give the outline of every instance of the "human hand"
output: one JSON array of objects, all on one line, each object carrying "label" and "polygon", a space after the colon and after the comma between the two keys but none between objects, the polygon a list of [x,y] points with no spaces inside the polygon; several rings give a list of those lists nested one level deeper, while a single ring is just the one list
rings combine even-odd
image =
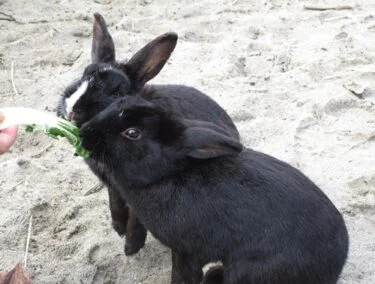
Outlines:
[{"label": "human hand", "polygon": [[[2,154],[6,152],[11,146],[14,142],[16,138],[17,134],[17,126],[11,126],[5,129],[1,130],[0,131],[0,154]],[[1,112],[0,115],[0,123],[4,120],[4,116]]]}]

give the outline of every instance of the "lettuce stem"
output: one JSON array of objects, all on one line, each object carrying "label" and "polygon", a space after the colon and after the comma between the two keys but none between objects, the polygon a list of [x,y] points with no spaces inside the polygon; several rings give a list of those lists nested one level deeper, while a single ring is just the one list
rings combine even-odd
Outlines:
[{"label": "lettuce stem", "polygon": [[26,125],[26,131],[32,131],[40,128],[49,136],[54,138],[65,137],[68,141],[75,149],[75,155],[85,158],[90,157],[90,152],[83,148],[81,144],[81,140],[79,134],[79,128],[72,123],[49,113],[29,108],[19,107],[0,108],[0,111],[5,117],[4,121],[0,123],[0,130],[4,129],[12,125]]}]

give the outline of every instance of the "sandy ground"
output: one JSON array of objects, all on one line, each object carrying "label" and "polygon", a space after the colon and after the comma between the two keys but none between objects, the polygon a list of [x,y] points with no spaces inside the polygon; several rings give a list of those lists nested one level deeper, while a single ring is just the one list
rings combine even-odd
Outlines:
[{"label": "sandy ground", "polygon": [[[116,44],[118,59],[126,59],[155,36],[171,30],[176,31],[180,37],[177,47],[169,62],[153,83],[181,83],[201,89],[221,104],[232,116],[241,133],[244,144],[287,161],[299,168],[317,183],[334,202],[344,215],[350,232],[350,255],[339,283],[375,283],[375,100],[375,0],[312,1],[284,0],[255,1],[233,0],[172,1],[162,0],[113,1],[109,0],[80,1],[66,0],[42,1],[13,0],[0,2],[0,106],[25,106],[54,112],[59,96],[66,85],[79,75],[90,61],[92,14],[99,11],[106,18]],[[1,172],[0,179],[0,270],[9,270],[19,261],[23,260],[30,215],[33,216],[32,233],[26,269],[36,283],[168,283],[170,271],[170,252],[150,236],[144,249],[135,257],[124,257],[123,242],[111,228],[106,189],[90,194],[85,194],[98,182],[81,159],[73,157],[72,150],[65,141],[55,141],[40,133],[26,133],[20,128],[19,138],[10,152],[0,157]],[[306,10],[303,5],[351,5],[351,10],[316,11]],[[19,95],[15,94],[10,78],[12,61],[14,64],[14,79]]]}]

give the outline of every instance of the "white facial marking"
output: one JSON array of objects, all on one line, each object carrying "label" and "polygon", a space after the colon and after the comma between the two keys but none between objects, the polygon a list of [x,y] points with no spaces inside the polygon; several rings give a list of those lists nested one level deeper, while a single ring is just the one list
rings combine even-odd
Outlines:
[{"label": "white facial marking", "polygon": [[87,90],[88,86],[88,82],[86,79],[80,86],[70,97],[66,99],[66,114],[68,115],[72,112],[73,108],[73,107],[82,95],[84,95]]}]

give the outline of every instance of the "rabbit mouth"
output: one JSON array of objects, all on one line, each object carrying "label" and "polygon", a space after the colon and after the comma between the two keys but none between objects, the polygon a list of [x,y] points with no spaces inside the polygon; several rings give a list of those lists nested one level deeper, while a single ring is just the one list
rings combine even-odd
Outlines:
[{"label": "rabbit mouth", "polygon": [[75,121],[76,113],[72,111],[73,112],[68,113],[65,118],[70,121],[74,123],[75,123]]}]

